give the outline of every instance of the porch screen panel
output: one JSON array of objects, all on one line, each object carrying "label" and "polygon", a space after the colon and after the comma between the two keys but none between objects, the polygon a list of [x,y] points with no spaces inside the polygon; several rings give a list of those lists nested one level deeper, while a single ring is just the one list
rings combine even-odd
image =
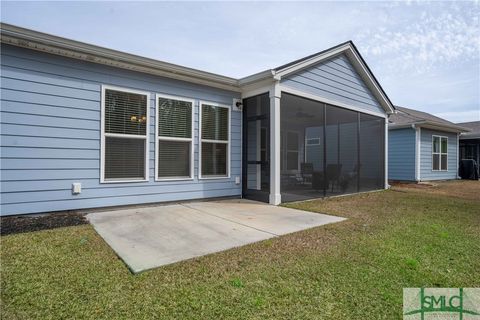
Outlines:
[{"label": "porch screen panel", "polygon": [[326,160],[326,183],[328,187],[326,190],[326,195],[335,195],[356,192],[358,188],[358,113],[350,110],[336,107],[331,105],[326,105]]},{"label": "porch screen panel", "polygon": [[[370,190],[383,189],[384,185],[385,163],[385,123],[384,118],[374,116],[288,94],[282,93],[281,108],[281,185],[282,201],[292,201],[344,194]],[[292,144],[292,131],[299,135],[299,145]],[[298,150],[297,154],[292,151],[294,147]],[[298,161],[298,168],[292,165]]]},{"label": "porch screen panel", "polygon": [[281,185],[282,201],[288,202],[324,196],[324,104],[319,102],[296,96],[290,94],[282,93],[280,110],[281,128]]},{"label": "porch screen panel", "polygon": [[360,183],[359,181],[360,191],[365,191],[383,189],[384,185],[385,163],[385,119],[365,114],[360,114],[360,168]]}]

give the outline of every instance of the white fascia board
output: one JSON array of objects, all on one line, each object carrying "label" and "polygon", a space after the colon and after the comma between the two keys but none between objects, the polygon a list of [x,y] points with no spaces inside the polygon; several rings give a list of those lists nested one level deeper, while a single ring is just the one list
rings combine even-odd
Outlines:
[{"label": "white fascia board", "polygon": [[429,121],[425,121],[420,124],[423,128],[434,130],[449,132],[454,133],[458,133],[465,132],[465,128],[453,125],[446,125],[434,122]]},{"label": "white fascia board", "polygon": [[274,75],[275,79],[279,80],[283,77],[308,67],[321,61],[329,58],[333,56],[341,53],[351,48],[349,44],[346,44],[342,46],[335,49],[304,60],[292,65],[276,71]]},{"label": "white fascia board", "polygon": [[365,65],[357,54],[358,53],[349,46],[350,50],[347,50],[346,54],[349,56],[352,63],[357,69],[357,71],[361,71],[359,76],[363,76],[366,81],[367,85],[380,102],[382,106],[386,111],[387,113],[392,114],[395,112],[395,108],[389,101],[382,90],[377,82],[370,73]]},{"label": "white fascia board", "polygon": [[422,127],[428,129],[449,132],[456,133],[463,132],[464,128],[457,126],[451,126],[433,122],[429,121],[416,121],[418,122],[413,122],[411,123],[398,125],[394,124],[389,124],[389,130],[391,130],[414,127]]},{"label": "white fascia board", "polygon": [[238,84],[242,87],[250,85],[256,83],[260,81],[269,79],[271,81],[275,80],[274,79],[274,74],[275,74],[273,70],[266,70],[246,77],[244,77],[238,80]]},{"label": "white fascia board", "polygon": [[416,122],[414,123],[404,124],[398,125],[390,123],[389,122],[388,129],[391,130],[401,129],[408,128],[413,128],[424,122]]},{"label": "white fascia board", "polygon": [[464,135],[464,133],[461,133],[459,139],[462,140],[474,139],[478,139],[480,138],[480,134]]},{"label": "white fascia board", "polygon": [[248,98],[250,97],[269,92],[274,82],[273,78],[268,78],[270,79],[266,79],[244,86],[242,86],[242,93],[241,95],[242,99]]},{"label": "white fascia board", "polygon": [[27,29],[2,23],[1,26],[1,42],[12,45],[86,61],[92,62],[165,77],[218,88],[225,90],[237,92],[241,92],[237,79],[232,78],[169,63],[122,52],[56,36]]}]

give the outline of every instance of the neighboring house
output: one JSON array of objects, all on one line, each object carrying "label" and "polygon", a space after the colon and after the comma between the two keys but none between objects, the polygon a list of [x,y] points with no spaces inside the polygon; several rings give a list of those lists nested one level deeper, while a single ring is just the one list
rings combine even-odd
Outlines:
[{"label": "neighboring house", "polygon": [[459,154],[460,152],[460,159],[472,159],[476,161],[477,165],[480,165],[480,121],[476,121],[472,122],[457,123],[457,125],[464,127],[471,130],[470,132],[466,132],[461,134],[459,138],[460,149]]},{"label": "neighboring house", "polygon": [[6,24],[1,24],[1,215],[8,215],[220,197],[242,197],[264,201],[276,205],[280,202],[386,188],[387,118],[395,111],[393,106],[352,42],[348,42],[288,64],[240,79],[236,79],[95,46]]},{"label": "neighboring house", "polygon": [[389,125],[388,180],[411,181],[447,180],[458,178],[458,141],[460,133],[468,131],[468,129],[427,113],[407,108],[396,106],[396,113],[389,118]]}]

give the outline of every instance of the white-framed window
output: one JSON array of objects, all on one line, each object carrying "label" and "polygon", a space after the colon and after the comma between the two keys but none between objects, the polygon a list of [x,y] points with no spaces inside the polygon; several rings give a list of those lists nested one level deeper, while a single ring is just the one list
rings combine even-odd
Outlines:
[{"label": "white-framed window", "polygon": [[448,137],[432,135],[432,171],[448,171]]},{"label": "white-framed window", "polygon": [[194,148],[193,144],[194,130],[194,111],[195,101],[187,98],[158,94],[156,96],[156,120],[155,163],[155,180],[159,181],[168,180],[182,180],[193,179],[194,161]]},{"label": "white-framed window", "polygon": [[200,114],[199,119],[200,123],[199,144],[199,178],[203,179],[226,178],[230,177],[230,107],[209,102],[200,102]]},{"label": "white-framed window", "polygon": [[101,110],[101,154],[100,179],[101,183],[120,182],[131,182],[148,181],[149,168],[148,167],[148,155],[149,149],[148,145],[149,123],[150,94],[146,92],[124,88],[102,85]]},{"label": "white-framed window", "polygon": [[306,145],[309,146],[317,146],[321,144],[321,142],[320,138],[310,138],[306,139]]}]

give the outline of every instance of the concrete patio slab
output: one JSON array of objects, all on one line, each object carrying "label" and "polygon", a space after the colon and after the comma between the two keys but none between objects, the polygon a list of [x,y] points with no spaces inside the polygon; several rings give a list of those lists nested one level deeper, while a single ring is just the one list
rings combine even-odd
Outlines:
[{"label": "concrete patio slab", "polygon": [[236,247],[304,229],[344,220],[344,218],[280,207],[272,206],[263,203],[240,199],[219,201],[195,202],[90,213],[87,218],[99,234],[128,266],[132,272],[136,273],[164,265]]},{"label": "concrete patio slab", "polygon": [[252,227],[272,234],[278,236],[326,224],[345,220],[344,218],[294,209],[277,206],[268,205],[264,203],[242,199],[227,200],[189,203],[185,204],[187,207],[234,222]]}]

